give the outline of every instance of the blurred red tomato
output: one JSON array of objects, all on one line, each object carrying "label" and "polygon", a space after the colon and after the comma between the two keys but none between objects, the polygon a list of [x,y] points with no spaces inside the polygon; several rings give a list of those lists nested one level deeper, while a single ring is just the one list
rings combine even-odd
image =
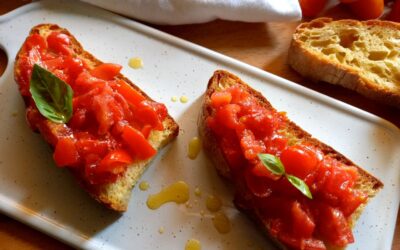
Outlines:
[{"label": "blurred red tomato", "polygon": [[384,0],[359,0],[354,2],[348,3],[348,5],[353,13],[355,14],[357,18],[366,20],[367,19],[374,19],[379,17],[382,15],[384,7]]},{"label": "blurred red tomato", "polygon": [[391,21],[400,22],[400,0],[396,0],[393,5],[391,10],[388,16],[387,15],[387,19]]},{"label": "blurred red tomato", "polygon": [[302,12],[303,17],[314,17],[318,15],[324,8],[328,0],[299,0],[300,5]]}]

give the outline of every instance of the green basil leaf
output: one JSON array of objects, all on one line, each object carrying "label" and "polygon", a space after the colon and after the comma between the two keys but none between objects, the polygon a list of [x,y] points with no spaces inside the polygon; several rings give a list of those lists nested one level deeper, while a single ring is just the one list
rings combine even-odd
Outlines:
[{"label": "green basil leaf", "polygon": [[307,197],[310,199],[312,199],[312,195],[309,189],[309,188],[305,182],[299,178],[295,176],[291,175],[286,175],[287,178],[290,183],[295,187],[302,193]]},{"label": "green basil leaf", "polygon": [[45,117],[54,122],[59,123],[67,123],[72,116],[72,104],[73,90],[69,85],[47,70],[43,68],[37,64],[33,65],[33,69],[30,81],[30,92],[35,103],[40,113]]},{"label": "green basil leaf", "polygon": [[258,157],[266,168],[274,174],[277,175],[281,175],[285,174],[285,169],[279,157],[269,154],[258,154]]}]

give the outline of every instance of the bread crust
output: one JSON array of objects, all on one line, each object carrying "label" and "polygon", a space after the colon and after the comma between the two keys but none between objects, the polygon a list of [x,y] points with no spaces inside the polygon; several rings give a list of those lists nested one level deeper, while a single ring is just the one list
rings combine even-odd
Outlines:
[{"label": "bread crust", "polygon": [[[206,118],[212,114],[211,101],[211,96],[214,92],[227,87],[235,85],[239,85],[246,90],[258,100],[258,104],[269,110],[276,111],[267,99],[259,92],[252,88],[238,77],[224,70],[217,70],[209,81],[207,89],[204,97],[201,112],[198,121],[199,133],[202,139],[204,151],[213,163],[219,174],[221,176],[230,180],[232,179],[229,166],[217,143],[215,134],[206,125]],[[357,189],[368,194],[368,200],[355,211],[351,216],[349,220],[350,225],[353,227],[358,218],[361,214],[363,209],[370,199],[383,187],[383,183],[365,170],[355,164],[349,159],[331,147],[318,140],[291,121],[287,119],[287,127],[285,131],[296,138],[297,140],[314,146],[321,150],[324,154],[337,160],[348,166],[356,167],[360,177],[357,181],[356,185]],[[235,201],[236,207],[250,217],[267,235],[268,231],[262,220],[260,215],[254,210],[245,208]],[[280,247],[285,248],[276,239],[268,235]]]},{"label": "bread crust", "polygon": [[348,19],[344,20],[334,21],[330,18],[319,18],[299,25],[293,35],[288,54],[288,62],[291,67],[303,76],[311,79],[315,81],[321,81],[330,83],[335,85],[339,85],[357,92],[369,98],[395,107],[400,108],[400,91],[398,87],[396,90],[388,88],[377,83],[373,80],[360,73],[362,69],[335,61],[329,58],[322,53],[310,49],[300,38],[305,30],[311,30],[316,27],[326,26],[335,23],[340,23],[343,28],[361,26],[379,27],[386,29],[400,30],[400,24],[392,22],[378,20],[360,21]]},{"label": "bread crust", "polygon": [[[69,169],[76,178],[79,184],[96,200],[107,207],[118,212],[122,212],[126,211],[131,194],[131,190],[135,185],[137,181],[149,165],[149,164],[155,156],[144,161],[135,162],[128,166],[127,170],[113,183],[97,185],[93,185],[85,181],[80,175],[78,171],[74,171],[73,167]],[[74,54],[85,61],[91,69],[104,63],[85,50],[75,37],[66,29],[62,28],[55,24],[39,24],[31,29],[29,35],[38,34],[45,37],[52,31],[56,31],[65,34],[70,38]],[[168,113],[163,123],[164,127],[164,131],[152,131],[149,137],[150,144],[158,151],[174,139],[179,134],[179,126]],[[65,124],[56,124],[49,121],[45,125],[38,128],[39,132],[43,135],[49,131],[61,128]],[[122,74],[118,74],[115,78],[123,80],[132,86],[136,90],[142,94],[148,100],[153,101],[149,96]],[[23,45],[16,56],[14,70],[14,75],[16,82],[21,71],[17,66],[23,51]],[[27,109],[29,109],[29,102],[24,96]],[[51,145],[49,139],[45,137],[46,141]]]}]

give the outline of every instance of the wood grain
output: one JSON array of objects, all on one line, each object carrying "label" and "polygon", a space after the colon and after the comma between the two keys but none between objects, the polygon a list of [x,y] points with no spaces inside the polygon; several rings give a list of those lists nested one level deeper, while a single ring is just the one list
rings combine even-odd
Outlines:
[{"label": "wood grain", "polygon": [[[283,23],[253,23],[231,22],[218,20],[206,24],[171,26],[151,26],[166,32],[229,56],[317,91],[384,118],[400,127],[400,119],[399,110],[367,99],[351,91],[340,87],[322,83],[311,82],[303,78],[291,69],[286,62],[287,53],[292,33],[299,22]],[[46,249],[72,249],[66,245],[20,223],[4,215],[0,215],[0,249],[4,250],[27,249],[31,250]],[[13,1],[0,1],[0,15],[30,2],[26,0],[15,0]],[[398,215],[392,249],[400,250],[400,220]],[[345,9],[338,7],[329,11],[326,15],[338,18],[349,17]],[[0,50],[0,76],[4,70],[7,60],[5,53]]]}]

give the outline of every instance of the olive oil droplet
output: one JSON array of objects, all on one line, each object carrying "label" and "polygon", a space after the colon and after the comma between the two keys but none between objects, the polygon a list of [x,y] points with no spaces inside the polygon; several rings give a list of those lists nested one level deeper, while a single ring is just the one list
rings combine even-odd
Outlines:
[{"label": "olive oil droplet", "polygon": [[163,189],[158,193],[157,194],[149,195],[148,199],[147,200],[147,206],[151,209],[156,209],[168,202],[174,202],[178,204],[186,203],[189,199],[189,189],[188,185],[184,182],[183,181],[179,181]]},{"label": "olive oil droplet", "polygon": [[199,241],[195,239],[189,239],[186,244],[185,249],[186,250],[201,250],[201,246],[200,241]]}]

